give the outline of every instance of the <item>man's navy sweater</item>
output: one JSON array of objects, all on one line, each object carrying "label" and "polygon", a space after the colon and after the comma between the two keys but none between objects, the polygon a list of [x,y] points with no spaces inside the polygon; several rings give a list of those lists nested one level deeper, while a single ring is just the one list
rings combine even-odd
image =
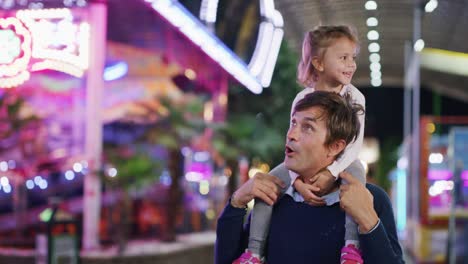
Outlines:
[{"label": "man's navy sweater", "polygon": [[[331,206],[315,207],[302,203],[295,202],[290,195],[285,195],[274,205],[273,214],[271,220],[266,252],[266,260],[268,264],[284,263],[292,263],[296,264],[307,263],[339,264],[340,258],[340,251],[344,244],[344,234],[345,214],[337,204]],[[364,263],[368,264],[403,263],[401,247],[398,242],[392,208],[389,198],[383,190],[368,183],[367,187],[374,197],[374,207],[380,219],[380,223],[371,233],[359,235],[361,248],[363,252]],[[240,256],[247,246],[249,225],[243,225],[246,210],[235,208],[228,204],[218,220],[215,264],[229,264]]]}]

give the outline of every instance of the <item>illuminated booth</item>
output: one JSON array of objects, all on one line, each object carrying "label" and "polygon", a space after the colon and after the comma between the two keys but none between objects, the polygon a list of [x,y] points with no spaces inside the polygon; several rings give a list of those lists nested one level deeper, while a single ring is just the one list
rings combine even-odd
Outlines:
[{"label": "illuminated booth", "polygon": [[[83,226],[83,249],[95,248],[104,225],[100,209],[116,202],[113,193],[102,193],[101,179],[95,172],[104,167],[109,175],[115,175],[112,169],[102,162],[102,141],[124,141],[125,133],[117,138],[110,136],[108,128],[123,121],[137,122],[140,117],[146,118],[152,112],[141,111],[141,104],[150,105],[150,111],[157,111],[158,106],[153,104],[154,98],[170,97],[176,101],[184,101],[187,92],[204,95],[204,118],[206,122],[223,121],[226,115],[228,83],[233,80],[257,94],[269,85],[283,35],[281,14],[274,9],[273,1],[262,1],[261,14],[265,21],[261,23],[256,48],[248,65],[241,60],[206,28],[213,13],[211,1],[203,1],[206,8],[201,10],[201,22],[176,1],[136,1],[127,7],[123,1],[70,1],[38,1],[12,1],[8,7],[1,3],[0,18],[0,119],[9,121],[8,125],[0,125],[0,184],[0,237],[16,237],[8,240],[2,239],[0,244],[29,246],[39,220],[38,216],[47,206],[48,196],[62,196],[61,208],[77,216]],[[208,195],[210,187],[226,185],[226,179],[213,170],[213,159],[203,146],[210,140],[208,132],[197,149],[189,148],[182,150],[185,157],[185,179],[191,187],[196,186],[195,194],[186,198],[190,208],[201,213],[212,222],[215,214],[211,199],[224,199],[223,193],[214,190]],[[126,27],[132,35],[119,35],[116,28],[123,27],[119,11],[126,10],[133,18]],[[167,171],[163,171],[156,185],[168,185]],[[157,187],[148,193],[161,200],[165,199]],[[200,218],[192,218],[196,230],[200,230]],[[135,128],[130,137],[138,133],[139,128]],[[19,228],[24,235],[16,235]],[[139,208],[145,208],[144,202]]]},{"label": "illuminated booth", "polygon": [[[102,90],[102,71],[104,62],[105,28],[105,7],[101,4],[87,4],[86,1],[70,2],[68,9],[63,3],[45,8],[43,3],[36,1],[2,2],[0,13],[0,72],[1,116],[3,124],[1,136],[0,157],[2,165],[2,179],[4,196],[0,198],[1,209],[2,233],[8,236],[15,233],[14,228],[22,230],[23,235],[14,235],[15,239],[3,241],[8,244],[15,245],[28,244],[27,227],[39,223],[38,214],[46,205],[48,197],[62,193],[83,193],[83,182],[87,179],[91,180],[87,185],[99,190],[99,185],[93,186],[96,176],[83,177],[90,171],[94,169],[99,161],[100,118],[90,119],[93,113],[98,111],[99,91]],[[78,183],[68,183],[71,177],[76,178]],[[98,210],[99,203],[95,205],[94,211]]]},{"label": "illuminated booth", "polygon": [[[407,175],[409,150],[407,144],[403,144],[398,162],[398,166],[391,174],[393,185],[392,194],[398,231],[403,239],[405,245],[418,263],[446,263],[447,258],[450,254],[459,261],[468,258],[468,239],[468,155],[468,117],[464,116],[455,117],[447,116],[441,117],[423,116],[420,121],[420,166],[418,177],[411,179]],[[447,248],[452,248],[453,252],[448,251]]]}]

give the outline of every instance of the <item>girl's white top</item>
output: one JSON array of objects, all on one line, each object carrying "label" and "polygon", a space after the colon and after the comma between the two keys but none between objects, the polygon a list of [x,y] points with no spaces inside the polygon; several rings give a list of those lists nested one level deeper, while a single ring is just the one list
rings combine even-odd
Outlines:
[{"label": "girl's white top", "polygon": [[[360,128],[358,136],[354,141],[347,145],[343,153],[340,157],[327,167],[327,168],[334,177],[338,177],[339,173],[345,170],[353,161],[357,159],[363,143],[364,132],[365,118],[365,114],[363,113],[358,115],[358,117],[360,124]],[[355,87],[351,83],[343,87],[339,94],[342,96],[346,93],[349,93],[351,98],[353,102],[361,105],[365,108],[365,98],[363,94]],[[303,99],[306,95],[315,91],[314,88],[307,87],[297,94],[293,102],[291,110],[291,118],[296,104],[299,100]],[[297,177],[296,173],[292,173],[290,170],[290,175],[293,180]]]}]

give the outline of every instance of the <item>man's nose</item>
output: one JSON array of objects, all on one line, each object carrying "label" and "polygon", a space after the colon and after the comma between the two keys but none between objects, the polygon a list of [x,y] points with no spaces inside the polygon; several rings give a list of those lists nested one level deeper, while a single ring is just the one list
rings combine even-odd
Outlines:
[{"label": "man's nose", "polygon": [[287,138],[289,142],[289,140],[293,141],[297,141],[297,136],[298,138],[297,131],[297,130],[295,126],[291,126],[288,131],[287,134]]}]

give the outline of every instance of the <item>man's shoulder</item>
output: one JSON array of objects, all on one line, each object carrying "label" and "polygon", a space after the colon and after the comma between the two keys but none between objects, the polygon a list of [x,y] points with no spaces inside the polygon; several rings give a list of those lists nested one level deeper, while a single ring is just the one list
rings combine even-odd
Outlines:
[{"label": "man's shoulder", "polygon": [[389,197],[385,190],[378,186],[373,184],[367,183],[366,186],[369,191],[370,191],[374,198],[374,206],[377,211],[379,211],[385,208],[391,208],[391,202]]},{"label": "man's shoulder", "polygon": [[388,197],[387,193],[381,187],[371,183],[366,183],[366,188],[375,196],[383,196]]}]

